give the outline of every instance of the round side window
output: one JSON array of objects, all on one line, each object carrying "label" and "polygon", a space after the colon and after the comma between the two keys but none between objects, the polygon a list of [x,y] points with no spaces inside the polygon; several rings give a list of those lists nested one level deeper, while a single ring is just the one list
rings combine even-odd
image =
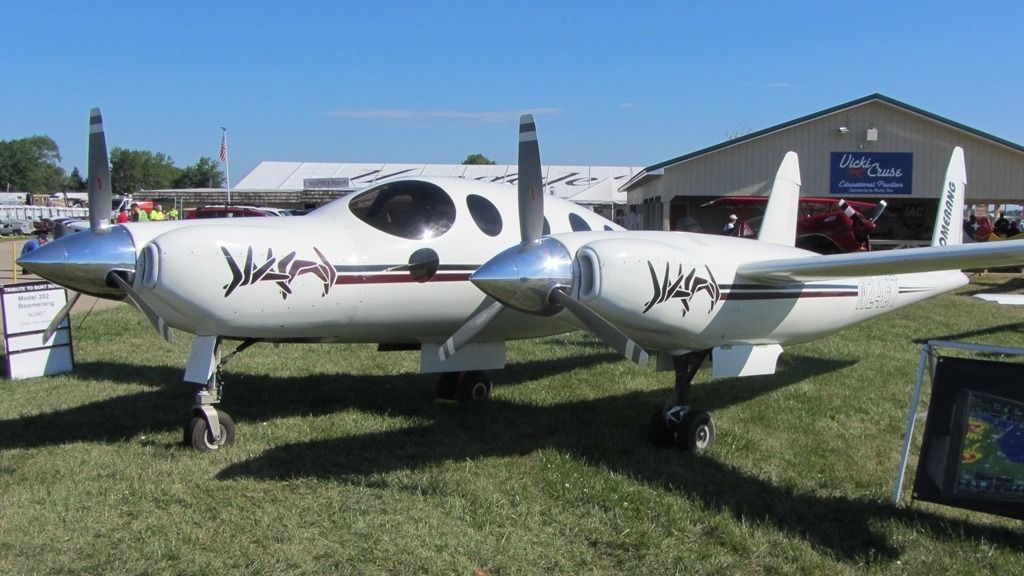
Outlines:
[{"label": "round side window", "polygon": [[438,270],[439,266],[439,256],[434,250],[427,248],[423,248],[413,252],[409,259],[409,265],[408,269],[411,277],[417,282],[423,283],[432,279]]},{"label": "round side window", "polygon": [[569,217],[569,221],[571,229],[575,232],[586,231],[591,231],[592,229],[590,225],[579,215],[575,213],[570,213]]},{"label": "round side window", "polygon": [[487,235],[493,237],[498,236],[501,232],[503,228],[503,223],[500,212],[494,204],[482,196],[474,194],[467,195],[467,204],[471,217],[480,230]]}]

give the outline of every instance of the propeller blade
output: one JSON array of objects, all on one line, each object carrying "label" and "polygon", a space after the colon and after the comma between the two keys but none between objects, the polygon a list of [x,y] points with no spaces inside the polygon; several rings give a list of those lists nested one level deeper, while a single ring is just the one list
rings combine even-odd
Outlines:
[{"label": "propeller blade", "polygon": [[543,236],[544,212],[544,196],[541,163],[535,123],[532,114],[521,115],[519,131],[519,158],[518,201],[521,237],[521,245],[525,246],[538,240]]},{"label": "propeller blade", "polygon": [[871,222],[876,222],[878,218],[882,215],[887,206],[887,202],[884,200],[880,200],[869,218]]},{"label": "propeller blade", "polygon": [[110,181],[109,164],[102,118],[99,108],[92,108],[90,116],[88,183],[88,194],[90,225],[90,231],[94,232],[108,226],[110,215],[112,195]]},{"label": "propeller blade", "polygon": [[141,312],[147,317],[151,324],[167,342],[173,342],[173,335],[170,327],[152,308],[147,305],[127,281],[114,271],[109,275]]},{"label": "propeller blade", "polygon": [[601,316],[565,292],[559,289],[554,289],[550,295],[551,299],[562,305],[575,315],[588,329],[602,340],[605,344],[614,349],[625,358],[641,366],[645,366],[649,358],[648,353],[638,344]]},{"label": "propeller blade", "polygon": [[466,344],[470,342],[505,309],[504,305],[497,301],[492,301],[488,306],[473,316],[450,337],[439,350],[439,357],[442,362],[452,357]]},{"label": "propeller blade", "polygon": [[43,342],[45,343],[50,340],[81,295],[79,292],[72,292],[72,296],[65,305],[54,318],[48,326],[43,336]]}]

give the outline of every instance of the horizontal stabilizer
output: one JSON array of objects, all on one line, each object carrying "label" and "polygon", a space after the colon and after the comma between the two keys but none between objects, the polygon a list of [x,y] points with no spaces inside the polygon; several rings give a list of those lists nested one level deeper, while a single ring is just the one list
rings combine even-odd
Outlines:
[{"label": "horizontal stabilizer", "polygon": [[927,247],[897,250],[880,251],[749,262],[737,267],[737,276],[760,283],[779,284],[855,277],[994,267],[1024,264],[1024,239],[994,243]]}]

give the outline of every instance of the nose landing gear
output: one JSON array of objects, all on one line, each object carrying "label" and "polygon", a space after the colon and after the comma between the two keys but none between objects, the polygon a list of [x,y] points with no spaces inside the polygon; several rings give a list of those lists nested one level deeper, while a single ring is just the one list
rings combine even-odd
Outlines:
[{"label": "nose landing gear", "polygon": [[199,385],[192,411],[192,416],[183,429],[183,443],[201,452],[211,452],[234,443],[236,434],[235,422],[229,414],[215,407],[221,400],[223,385],[219,377],[221,368],[236,354],[255,344],[259,340],[253,339],[243,341],[236,349],[221,360],[220,355],[222,339],[216,336],[198,336],[194,339],[185,374],[185,382]]},{"label": "nose landing gear", "polygon": [[682,450],[698,453],[711,448],[715,442],[716,432],[714,421],[709,413],[691,409],[689,405],[691,382],[707,355],[709,351],[699,351],[673,357],[675,372],[675,396],[673,401],[652,415],[649,426],[649,439],[655,446],[664,447],[675,446]]}]

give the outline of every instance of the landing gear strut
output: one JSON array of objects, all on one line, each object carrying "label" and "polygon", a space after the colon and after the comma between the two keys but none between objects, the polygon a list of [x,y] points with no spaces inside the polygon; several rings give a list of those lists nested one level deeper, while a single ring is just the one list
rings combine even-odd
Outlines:
[{"label": "landing gear strut", "polygon": [[451,400],[462,403],[478,402],[488,399],[493,387],[493,382],[489,374],[483,371],[466,371],[462,372],[447,372],[440,374],[437,385],[436,397],[440,399]]},{"label": "landing gear strut", "polygon": [[673,401],[652,415],[649,428],[649,437],[652,443],[660,447],[676,446],[682,450],[700,452],[710,448],[715,442],[715,423],[708,412],[692,410],[689,405],[691,382],[707,355],[709,351],[699,351],[673,357],[675,372],[675,397]]},{"label": "landing gear strut", "polygon": [[231,353],[220,360],[221,337],[212,336],[198,336],[194,339],[185,376],[185,382],[199,385],[192,411],[192,417],[184,427],[183,436],[184,444],[202,452],[210,452],[234,443],[236,432],[235,423],[229,414],[214,407],[220,402],[223,390],[223,384],[220,379],[220,370],[236,354],[255,344],[258,340],[245,340]]}]

